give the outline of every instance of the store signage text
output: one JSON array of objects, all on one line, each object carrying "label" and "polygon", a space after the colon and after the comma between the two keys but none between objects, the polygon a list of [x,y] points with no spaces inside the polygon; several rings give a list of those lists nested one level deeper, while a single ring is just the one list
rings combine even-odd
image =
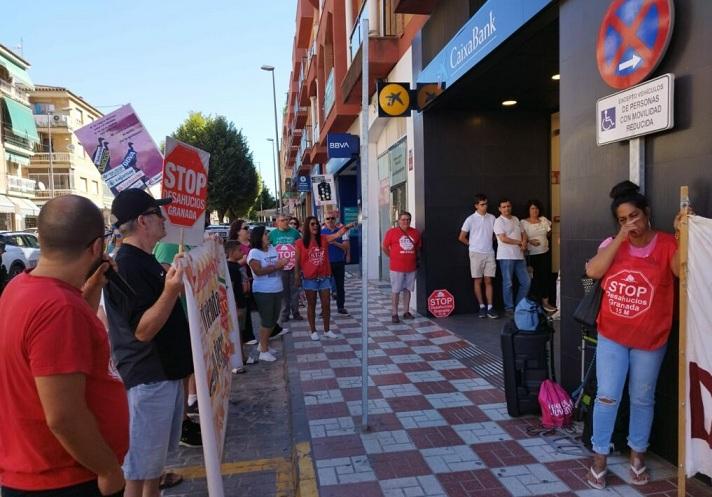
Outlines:
[{"label": "store signage text", "polygon": [[489,20],[482,26],[475,25],[471,31],[471,39],[459,47],[453,47],[450,54],[450,65],[451,69],[456,69],[458,65],[464,62],[481,47],[483,48],[492,35],[496,32],[495,17],[491,9],[489,12]]}]

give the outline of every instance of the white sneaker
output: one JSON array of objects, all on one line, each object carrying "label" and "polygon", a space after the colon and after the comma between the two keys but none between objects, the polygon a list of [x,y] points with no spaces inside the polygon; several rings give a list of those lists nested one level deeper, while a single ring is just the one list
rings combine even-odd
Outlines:
[{"label": "white sneaker", "polygon": [[320,339],[319,335],[317,332],[313,332],[309,334],[312,341],[319,341]]},{"label": "white sneaker", "polygon": [[[276,349],[272,348],[273,347],[268,347],[267,350],[267,352],[273,355],[276,355],[277,353]],[[263,353],[258,346],[257,349],[257,350],[260,354]]]},{"label": "white sneaker", "polygon": [[257,343],[257,339],[253,339],[244,343],[247,345],[256,345]]},{"label": "white sneaker", "polygon": [[273,362],[276,361],[276,357],[269,352],[260,352],[259,359],[261,361],[269,362]]},{"label": "white sneaker", "polygon": [[324,335],[329,338],[339,338],[339,335],[336,334],[332,331],[330,330],[326,332],[325,331]]}]

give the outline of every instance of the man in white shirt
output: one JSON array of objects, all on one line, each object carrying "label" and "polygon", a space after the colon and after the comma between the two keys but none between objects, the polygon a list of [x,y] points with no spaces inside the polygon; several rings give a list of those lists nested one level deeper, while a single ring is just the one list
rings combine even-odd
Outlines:
[{"label": "man in white shirt", "polygon": [[[500,216],[496,220],[494,224],[494,232],[498,239],[497,258],[500,264],[503,282],[503,296],[505,311],[508,315],[512,314],[517,303],[527,295],[530,285],[530,280],[523,253],[527,246],[527,239],[526,234],[522,232],[519,219],[511,214],[512,204],[508,199],[502,199],[499,203]],[[517,278],[519,286],[515,300],[513,302],[513,276]]]},{"label": "man in white shirt", "polygon": [[[486,195],[478,193],[475,197],[475,212],[466,219],[461,229],[458,240],[469,247],[469,252],[471,276],[474,280],[474,291],[479,307],[478,317],[495,319],[499,317],[493,307],[493,288],[492,281],[496,273],[496,264],[493,246],[493,232],[495,217],[487,212],[488,201]],[[485,286],[485,294],[483,297],[482,286],[483,279]]]}]

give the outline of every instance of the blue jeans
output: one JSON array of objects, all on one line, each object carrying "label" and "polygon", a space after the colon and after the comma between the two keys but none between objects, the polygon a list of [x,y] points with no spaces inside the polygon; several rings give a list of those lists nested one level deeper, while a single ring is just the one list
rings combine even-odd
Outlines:
[{"label": "blue jeans", "polygon": [[[518,260],[506,259],[499,260],[502,277],[503,297],[505,310],[513,310],[516,304],[527,296],[530,286],[530,280],[525,260],[521,259]],[[512,297],[513,293],[513,275],[517,278],[519,284],[516,299],[513,303]]]},{"label": "blue jeans", "polygon": [[596,355],[596,369],[598,385],[593,416],[593,425],[592,448],[595,453],[606,455],[610,452],[610,445],[619,403],[621,399],[626,378],[627,376],[630,400],[630,410],[628,446],[636,452],[643,453],[647,450],[654,412],[654,399],[658,375],[667,345],[655,350],[645,350],[629,348],[599,334]]}]

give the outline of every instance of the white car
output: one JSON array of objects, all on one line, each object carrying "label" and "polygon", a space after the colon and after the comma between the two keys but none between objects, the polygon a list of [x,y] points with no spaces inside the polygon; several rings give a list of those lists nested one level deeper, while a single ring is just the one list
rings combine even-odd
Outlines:
[{"label": "white car", "polygon": [[2,264],[5,268],[10,279],[28,268],[34,268],[37,264],[40,251],[37,237],[33,234],[21,232],[0,232],[0,240],[5,246],[5,252],[2,256]]}]

